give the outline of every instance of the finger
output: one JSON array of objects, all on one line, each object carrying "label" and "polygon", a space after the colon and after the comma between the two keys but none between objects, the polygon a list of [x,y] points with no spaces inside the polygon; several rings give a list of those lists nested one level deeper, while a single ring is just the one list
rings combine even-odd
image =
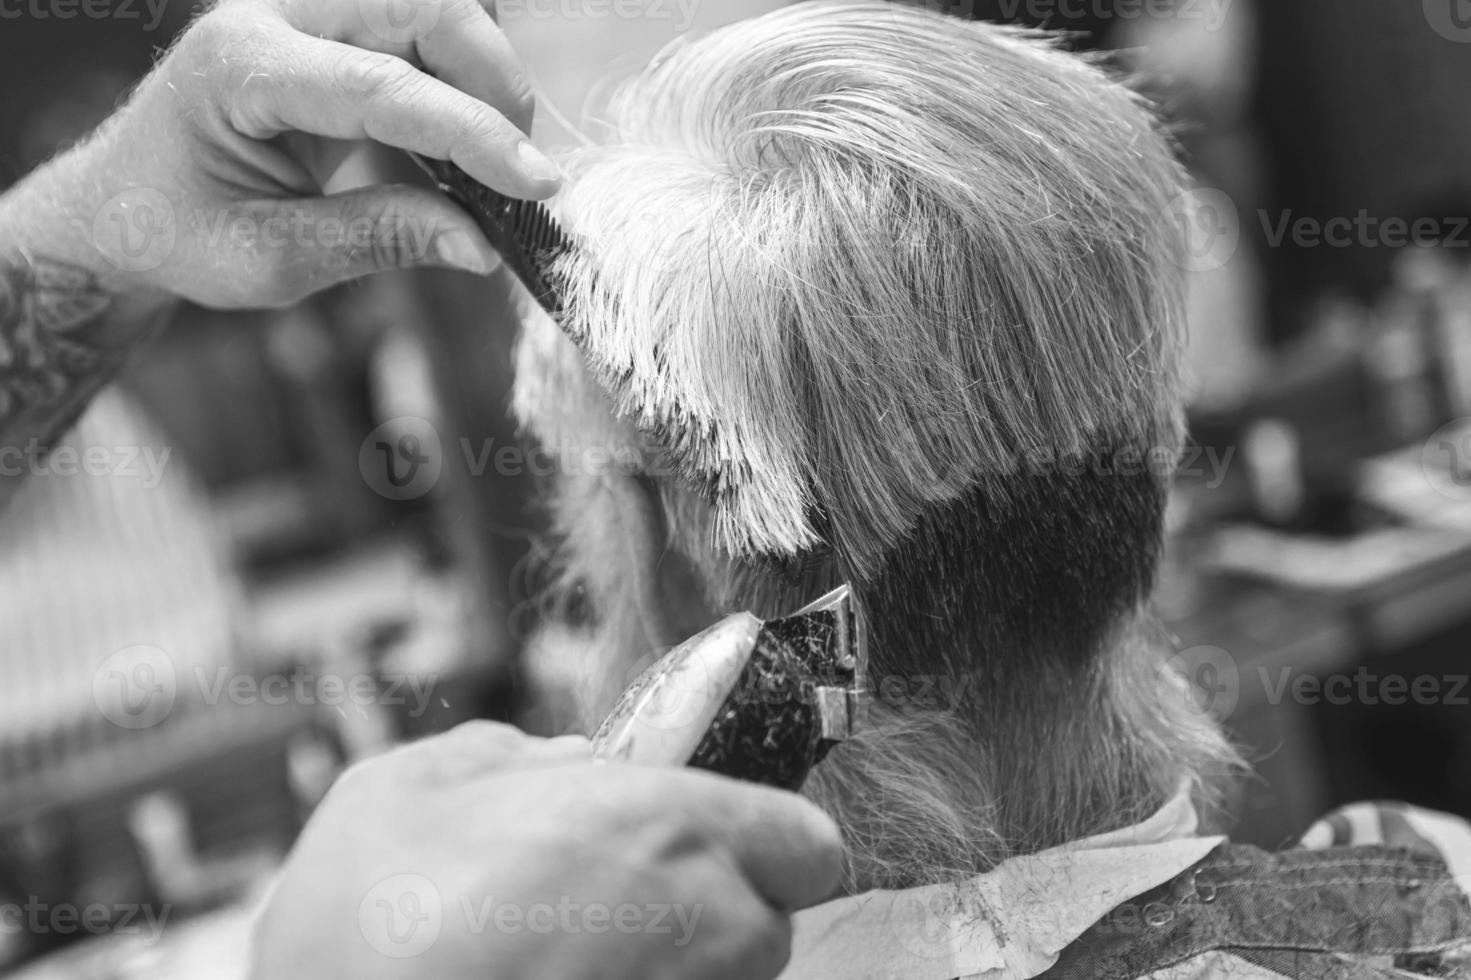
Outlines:
[{"label": "finger", "polygon": [[843,847],[841,836],[835,823],[812,803],[795,794],[687,770],[680,773],[690,784],[669,797],[691,812],[695,819],[728,849],[756,892],[778,910],[796,910],[825,901],[836,892],[842,871]]},{"label": "finger", "polygon": [[684,921],[689,922],[686,938],[688,959],[682,975],[718,980],[768,980],[779,976],[790,960],[793,931],[790,915],[773,908],[759,896],[731,879],[729,870],[712,866],[690,868],[681,878]]},{"label": "finger", "polygon": [[469,175],[503,193],[524,198],[545,198],[556,191],[561,173],[510,120],[483,102],[414,68],[400,58],[289,32],[273,47],[272,68],[259,70],[232,93],[232,120],[243,135],[264,140],[294,130],[337,139],[369,139],[459,164]]},{"label": "finger", "polygon": [[289,303],[330,286],[388,270],[438,265],[483,274],[496,268],[500,259],[467,215],[441,195],[427,188],[387,185],[294,202],[265,201],[255,204],[250,241],[232,243],[244,253],[238,266],[250,272],[250,282],[272,282],[274,294],[266,302]]},{"label": "finger", "polygon": [[285,4],[283,12],[289,23],[306,34],[341,41],[357,47],[393,55],[428,69],[431,73],[505,114],[522,132],[529,132],[534,102],[523,65],[492,16],[494,5],[475,0],[299,0]]},{"label": "finger", "polygon": [[420,60],[434,75],[500,111],[523,133],[529,133],[533,122],[535,101],[525,68],[505,34],[477,0],[446,3],[445,12],[436,25],[416,45]]},{"label": "finger", "polygon": [[444,755],[471,755],[484,758],[506,758],[513,757],[538,741],[516,726],[484,720],[473,720],[459,725],[447,732],[424,740],[417,744],[430,747]]},{"label": "finger", "polygon": [[754,978],[777,978],[790,962],[793,936],[793,927],[789,914],[768,908],[762,933],[758,942],[753,944],[746,957],[747,961],[734,976]]},{"label": "finger", "polygon": [[593,753],[591,739],[581,735],[563,735],[548,740],[544,746],[549,753],[590,761]]},{"label": "finger", "polygon": [[545,739],[534,737],[512,726],[484,721],[473,721],[461,725],[447,733],[416,743],[406,751],[419,752],[423,770],[441,782],[462,782],[494,773],[588,762],[591,758],[591,746],[587,739],[576,737]]}]

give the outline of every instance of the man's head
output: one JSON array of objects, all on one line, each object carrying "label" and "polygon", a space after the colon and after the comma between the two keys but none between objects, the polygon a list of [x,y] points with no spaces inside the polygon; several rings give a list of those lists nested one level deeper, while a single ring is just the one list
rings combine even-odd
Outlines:
[{"label": "man's head", "polygon": [[[592,721],[640,662],[733,608],[777,616],[844,580],[855,584],[871,623],[875,728],[834,753],[809,786],[848,830],[855,887],[902,885],[982,868],[1006,856],[1137,819],[1187,781],[1205,788],[1230,757],[1217,733],[1158,672],[1162,659],[1143,612],[1157,565],[1169,471],[1180,443],[1181,245],[1171,214],[1182,176],[1146,107],[1096,68],[1035,36],[881,2],[807,2],[669,50],[610,103],[608,140],[577,158],[561,208],[578,249],[562,268],[570,285],[564,335],[540,320],[523,341],[516,407],[532,432],[564,457],[554,505],[562,571],[588,598],[581,645],[599,676],[581,692]],[[623,450],[614,462],[588,455],[590,446]]]}]

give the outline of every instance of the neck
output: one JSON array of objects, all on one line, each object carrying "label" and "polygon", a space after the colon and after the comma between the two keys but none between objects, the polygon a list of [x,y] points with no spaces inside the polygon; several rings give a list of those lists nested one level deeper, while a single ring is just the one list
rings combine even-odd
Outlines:
[{"label": "neck", "polygon": [[1169,652],[1161,630],[1142,614],[1120,631],[1118,641],[1081,671],[1075,658],[1044,659],[975,656],[973,672],[960,677],[875,678],[871,729],[838,748],[812,776],[805,791],[836,818],[848,838],[849,863],[845,885],[849,892],[910,887],[966,877],[989,870],[1004,860],[1137,823],[1164,805],[1186,781],[1204,818],[1210,820],[1239,761],[1214,721],[1197,709],[1186,686],[1163,673]]}]

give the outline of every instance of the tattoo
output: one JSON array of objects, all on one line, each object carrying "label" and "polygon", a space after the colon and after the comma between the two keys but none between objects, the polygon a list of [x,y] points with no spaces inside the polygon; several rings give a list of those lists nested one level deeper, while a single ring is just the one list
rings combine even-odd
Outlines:
[{"label": "tattoo", "polygon": [[92,274],[81,268],[51,259],[34,258],[27,262],[0,267],[0,437],[25,415],[41,417],[35,420],[48,432],[56,429],[53,413],[71,416],[122,361],[121,354],[98,346],[94,337],[112,304],[111,296],[100,288]]}]

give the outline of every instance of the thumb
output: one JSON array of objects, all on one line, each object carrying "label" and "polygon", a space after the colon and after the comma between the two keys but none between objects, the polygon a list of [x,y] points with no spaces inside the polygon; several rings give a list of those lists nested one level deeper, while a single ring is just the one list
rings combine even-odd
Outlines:
[{"label": "thumb", "polygon": [[266,263],[262,270],[277,281],[260,283],[263,292],[289,303],[331,286],[385,271],[429,266],[453,268],[482,275],[493,271],[502,261],[467,214],[441,194],[429,189],[406,185],[384,185],[354,190],[320,198],[269,203],[267,216],[262,219],[262,243],[266,243],[265,229],[275,227],[282,245],[279,261]]}]

